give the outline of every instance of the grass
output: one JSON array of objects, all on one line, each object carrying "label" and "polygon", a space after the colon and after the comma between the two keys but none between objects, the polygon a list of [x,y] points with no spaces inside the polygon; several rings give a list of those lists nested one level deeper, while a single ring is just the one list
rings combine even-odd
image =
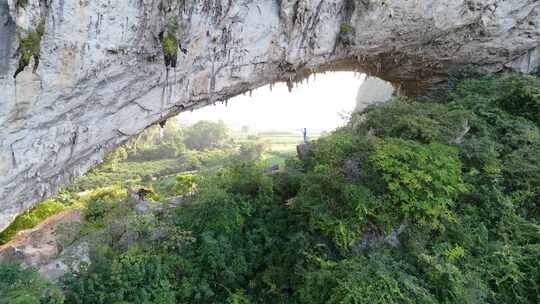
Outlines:
[{"label": "grass", "polygon": [[273,150],[267,153],[266,154],[264,160],[267,165],[267,166],[280,165],[284,165],[287,159],[294,157],[295,153],[294,151],[277,152]]},{"label": "grass", "polygon": [[299,143],[297,144],[272,144],[270,147],[270,151],[277,152],[285,153],[290,152],[294,152],[296,151],[296,147]]},{"label": "grass", "polygon": [[113,184],[120,184],[127,187],[149,183],[152,179],[185,171],[192,170],[191,165],[181,158],[176,159],[167,159],[151,161],[131,162],[121,162],[117,164],[115,170],[102,170],[98,169],[87,174],[70,187],[69,190],[78,192],[90,190],[97,188],[109,186]]},{"label": "grass", "polygon": [[12,240],[16,236],[18,232],[29,229],[33,228],[43,221],[49,217],[58,213],[66,209],[66,207],[62,204],[53,200],[49,200],[40,204],[20,215],[15,218],[14,222],[10,226],[0,233],[0,245],[3,245]]},{"label": "grass", "polygon": [[[257,139],[263,141],[268,142],[270,151],[280,153],[286,153],[292,156],[296,150],[296,146],[303,143],[303,138],[301,134],[287,133],[259,133]],[[239,136],[235,138],[237,143],[241,144],[252,140],[247,138],[244,136]],[[309,140],[314,140],[320,137],[320,134],[313,134],[309,136]]]}]

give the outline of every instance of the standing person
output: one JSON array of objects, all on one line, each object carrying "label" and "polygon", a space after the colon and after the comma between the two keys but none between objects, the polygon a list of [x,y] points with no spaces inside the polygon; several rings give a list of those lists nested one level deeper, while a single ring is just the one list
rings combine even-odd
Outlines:
[{"label": "standing person", "polygon": [[307,145],[308,141],[307,132],[307,128],[305,128],[302,130],[304,143],[306,143]]}]

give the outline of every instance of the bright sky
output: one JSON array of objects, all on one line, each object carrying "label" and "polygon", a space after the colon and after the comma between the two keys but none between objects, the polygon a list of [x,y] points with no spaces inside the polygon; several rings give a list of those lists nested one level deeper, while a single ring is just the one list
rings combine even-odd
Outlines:
[{"label": "bright sky", "polygon": [[203,120],[217,121],[222,120],[234,129],[238,129],[247,124],[251,130],[262,131],[293,131],[308,128],[311,132],[330,131],[345,123],[339,113],[352,111],[355,107],[358,90],[366,76],[348,72],[337,72],[316,75],[312,77],[289,92],[285,83],[276,84],[271,91],[269,86],[265,86],[253,91],[251,95],[241,95],[231,99],[227,105],[219,103],[214,106],[210,106],[190,112],[180,113],[179,119],[190,124]]}]

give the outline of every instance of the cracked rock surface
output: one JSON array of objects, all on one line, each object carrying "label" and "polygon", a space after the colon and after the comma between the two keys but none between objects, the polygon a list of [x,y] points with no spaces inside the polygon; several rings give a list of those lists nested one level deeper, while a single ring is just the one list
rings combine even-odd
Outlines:
[{"label": "cracked rock surface", "polygon": [[[50,195],[101,161],[104,154],[147,127],[178,113],[222,101],[249,90],[278,81],[288,82],[291,87],[312,73],[336,70],[360,71],[388,80],[405,92],[412,94],[444,79],[447,68],[468,64],[472,64],[490,71],[515,70],[527,73],[538,73],[540,66],[540,2],[536,0],[287,0],[91,0],[29,0],[25,8],[17,7],[16,0],[0,0],[0,231],[18,214]],[[39,54],[39,65],[34,60],[14,78],[21,56],[19,47],[22,39],[40,25],[44,25]],[[176,64],[165,66],[162,39],[166,33],[173,33],[177,49]]]}]

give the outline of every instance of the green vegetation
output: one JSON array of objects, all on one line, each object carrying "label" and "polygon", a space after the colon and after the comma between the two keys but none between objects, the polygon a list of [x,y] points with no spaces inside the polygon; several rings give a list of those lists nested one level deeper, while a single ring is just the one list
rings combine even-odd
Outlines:
[{"label": "green vegetation", "polygon": [[63,297],[57,287],[43,279],[38,274],[31,270],[23,268],[17,265],[4,265],[0,264],[0,304],[59,304],[63,303]]},{"label": "green vegetation", "polygon": [[34,71],[36,70],[39,64],[40,54],[41,49],[40,45],[41,43],[41,39],[44,33],[44,29],[45,25],[44,20],[40,20],[35,30],[29,32],[24,35],[19,32],[18,33],[20,43],[18,51],[20,55],[19,64],[16,72],[14,76],[15,77],[21,72],[29,65],[32,58],[34,59]]},{"label": "green vegetation", "polygon": [[164,190],[162,194],[167,195],[175,176],[180,173],[207,169],[225,164],[232,158],[236,150],[225,124],[221,122],[216,123],[203,121],[187,128],[180,128],[175,120],[171,120],[165,125],[163,130],[158,126],[151,128],[135,138],[125,146],[118,149],[106,157],[106,162],[101,166],[91,171],[68,188],[67,192],[76,192],[91,191],[97,188],[107,187],[111,185],[120,185],[124,187],[146,187],[153,188],[159,191]]},{"label": "green vegetation", "polygon": [[241,144],[239,149],[238,158],[240,161],[249,162],[260,162],[262,157],[264,153],[268,150],[269,144],[268,142],[257,140],[259,141],[253,141],[245,142]]},{"label": "green vegetation", "polygon": [[420,144],[416,142],[399,139],[388,139],[382,144],[376,147],[375,151],[368,159],[382,178],[380,184],[383,188],[382,195],[383,201],[377,214],[395,215],[390,218],[389,222],[393,223],[405,221],[409,223],[425,225],[436,227],[440,225],[442,220],[453,220],[452,209],[458,196],[466,192],[466,187],[461,176],[461,164],[458,158],[458,149],[439,144]]},{"label": "green vegetation", "polygon": [[175,177],[175,180],[173,185],[172,194],[176,196],[185,195],[192,193],[196,188],[196,179],[194,175],[190,174],[180,174]]},{"label": "green vegetation", "polygon": [[107,216],[116,206],[115,202],[119,202],[127,200],[127,192],[122,188],[117,186],[113,186],[113,187],[97,189],[91,192],[89,196],[86,199],[86,207],[84,211],[84,217],[88,222],[92,223],[100,220]]},{"label": "green vegetation", "polygon": [[28,229],[33,228],[47,218],[62,211],[66,208],[62,203],[53,200],[49,200],[42,203],[20,215],[16,217],[14,221],[10,226],[0,233],[0,246],[6,243],[9,241],[20,231]]},{"label": "green vegetation", "polygon": [[163,38],[162,42],[162,46],[165,60],[166,67],[175,67],[176,65],[178,48],[177,50],[177,41],[176,37],[169,34],[168,34]]},{"label": "green vegetation", "polygon": [[340,33],[343,34],[347,34],[352,32],[353,30],[352,26],[346,23],[342,23],[340,26]]},{"label": "green vegetation", "polygon": [[[91,262],[63,277],[64,303],[431,303],[538,303],[540,299],[540,110],[536,106],[540,101],[539,78],[516,75],[485,76],[470,78],[466,75],[453,79],[450,90],[437,99],[397,100],[373,106],[353,116],[349,125],[311,143],[310,151],[304,159],[288,159],[284,169],[272,174],[263,173],[268,163],[258,162],[265,153],[256,137],[218,162],[201,165],[201,171],[147,179],[162,198],[183,195],[183,201],[172,211],[154,216],[131,213],[122,183],[101,193],[93,191],[84,198],[90,204],[85,213],[85,238],[95,237],[91,250]],[[199,152],[186,150],[181,153],[215,153],[215,142],[206,146],[183,142],[185,147],[200,148]],[[127,160],[119,161],[115,170],[120,170],[143,145],[139,142],[127,147]],[[128,243],[118,230],[132,233]]]},{"label": "green vegetation", "polygon": [[[240,144],[235,144],[227,126],[222,122],[213,122],[203,121],[189,127],[180,128],[177,121],[173,118],[162,127],[156,125],[135,138],[126,145],[109,154],[102,165],[92,170],[52,199],[41,204],[21,215],[4,231],[0,233],[0,245],[8,242],[14,238],[19,231],[32,228],[47,218],[67,208],[84,208],[86,213],[105,213],[114,207],[106,202],[117,201],[120,192],[125,200],[126,188],[145,188],[156,192],[146,197],[146,199],[159,201],[160,197],[177,196],[188,194],[194,190],[196,177],[190,173],[218,168],[238,157],[239,146],[246,145],[252,142],[244,139]],[[117,199],[113,200],[109,197],[105,200],[98,199],[102,194],[112,192],[116,193]],[[264,151],[260,149],[252,152],[251,156],[260,160]],[[284,164],[284,158],[275,162]],[[95,216],[89,214],[89,219]]]},{"label": "green vegetation", "polygon": [[22,9],[26,8],[28,4],[28,0],[17,0],[16,3],[16,4],[18,8],[22,8]]},{"label": "green vegetation", "polygon": [[217,123],[206,121],[200,121],[191,127],[187,128],[184,133],[185,139],[185,144],[188,149],[203,151],[201,150],[205,150],[218,148],[222,148],[230,144],[231,139],[228,128],[223,121]]},{"label": "green vegetation", "polygon": [[164,55],[165,65],[168,67],[176,67],[178,55],[178,42],[176,37],[178,29],[178,22],[176,18],[173,18],[168,22],[166,30],[161,39],[162,45],[162,50]]}]

